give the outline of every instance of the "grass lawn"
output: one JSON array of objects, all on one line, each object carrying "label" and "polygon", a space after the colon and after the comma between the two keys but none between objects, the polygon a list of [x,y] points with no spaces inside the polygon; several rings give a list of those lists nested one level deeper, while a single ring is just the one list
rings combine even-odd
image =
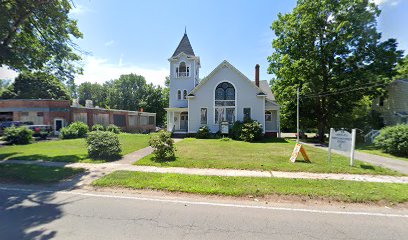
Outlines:
[{"label": "grass lawn", "polygon": [[360,145],[362,146],[357,146],[356,149],[358,151],[366,153],[371,154],[377,155],[385,157],[392,158],[400,160],[408,161],[408,157],[397,156],[395,155],[383,152],[381,149],[377,148],[373,145]]},{"label": "grass lawn", "polygon": [[150,155],[136,162],[135,165],[147,165],[169,167],[176,167],[199,168],[243,169],[285,171],[300,171],[309,172],[332,173],[374,174],[391,175],[402,175],[397,172],[358,161],[355,161],[355,167],[349,167],[349,158],[339,155],[333,154],[331,163],[328,162],[328,152],[313,147],[305,146],[307,152],[312,163],[309,163],[300,161],[292,164],[289,160],[294,147],[295,142],[282,139],[267,139],[261,142],[251,143],[231,140],[229,141],[223,141],[219,139],[199,139],[189,138],[177,143],[176,160],[167,162],[161,162],[155,161],[154,156]]},{"label": "grass lawn", "polygon": [[84,171],[83,169],[63,167],[47,167],[35,165],[15,164],[0,164],[0,182],[10,182],[33,183],[50,183],[59,181],[73,176]]},{"label": "grass lawn", "polygon": [[[103,160],[94,160],[87,157],[87,149],[85,139],[80,139],[48,141],[38,142],[26,145],[4,146],[0,147],[0,159],[3,160],[13,159],[24,160],[42,160],[64,162],[90,162],[94,163],[101,162],[106,162]],[[148,141],[151,135],[141,134],[135,134],[121,133],[119,135],[119,139],[122,145],[122,155],[124,155],[148,146]]]},{"label": "grass lawn", "polygon": [[273,178],[231,177],[205,176],[177,174],[146,173],[142,172],[120,171],[116,171],[93,182],[93,186],[108,187],[123,187],[137,189],[149,189],[191,193],[202,194],[237,196],[263,196],[275,194],[280,195],[291,195],[306,196],[314,198],[319,198],[321,197],[334,200],[350,202],[375,202],[383,200],[389,202],[400,203],[408,201],[408,184],[380,183],[373,183],[335,180],[315,180],[295,179]]}]

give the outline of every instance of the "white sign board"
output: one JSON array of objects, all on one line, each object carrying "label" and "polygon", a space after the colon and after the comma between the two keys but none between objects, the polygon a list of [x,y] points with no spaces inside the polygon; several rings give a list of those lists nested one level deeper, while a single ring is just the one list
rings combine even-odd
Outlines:
[{"label": "white sign board", "polygon": [[350,152],[351,151],[352,139],[352,134],[344,130],[338,130],[340,131],[335,131],[331,132],[330,137],[331,149],[333,149],[346,152]]},{"label": "white sign board", "polygon": [[330,129],[329,148],[329,161],[331,161],[331,151],[332,149],[350,153],[350,165],[353,166],[354,162],[354,152],[355,144],[356,130],[354,129],[353,128],[351,133],[343,129],[338,131],[336,131],[332,128]]},{"label": "white sign board", "polygon": [[229,134],[229,123],[227,122],[222,122],[221,125],[221,134]]}]

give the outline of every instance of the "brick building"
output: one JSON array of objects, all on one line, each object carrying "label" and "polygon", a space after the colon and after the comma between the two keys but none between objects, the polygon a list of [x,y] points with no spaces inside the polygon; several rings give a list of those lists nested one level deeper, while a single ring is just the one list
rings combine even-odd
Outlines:
[{"label": "brick building", "polygon": [[87,107],[83,107],[75,103],[71,105],[69,100],[62,100],[42,99],[38,100],[28,99],[8,99],[6,100],[0,100],[0,122],[7,121],[13,121],[32,122],[37,125],[52,125],[55,132],[57,135],[60,128],[66,126],[70,123],[76,121],[81,121],[87,124],[90,128],[95,124],[100,124],[106,126],[110,124],[114,124],[122,128],[123,131],[130,132],[135,132],[154,131],[156,127],[156,113],[152,113],[140,111],[133,111],[110,109],[105,109],[97,107],[93,107],[91,102],[87,101]]}]

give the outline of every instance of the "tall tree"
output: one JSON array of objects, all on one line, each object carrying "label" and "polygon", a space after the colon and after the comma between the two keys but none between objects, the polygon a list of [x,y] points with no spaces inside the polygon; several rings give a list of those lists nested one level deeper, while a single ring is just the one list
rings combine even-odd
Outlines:
[{"label": "tall tree", "polygon": [[70,96],[65,86],[54,76],[47,73],[39,72],[32,73],[24,72],[19,74],[16,78],[14,82],[2,93],[1,98],[4,99],[16,98],[19,99],[48,99],[65,100],[69,100]]},{"label": "tall tree", "polygon": [[342,126],[342,123],[349,121],[342,113],[351,111],[365,95],[375,95],[384,90],[383,84],[387,83],[395,74],[394,68],[397,62],[402,56],[402,52],[397,50],[397,44],[395,39],[381,40],[381,35],[376,28],[376,19],[381,12],[376,5],[368,0],[298,0],[297,5],[291,13],[278,15],[278,20],[274,21],[271,27],[277,37],[273,41],[274,53],[267,59],[270,63],[269,72],[275,74],[276,78],[272,82],[274,91],[278,100],[282,107],[282,123],[293,128],[296,118],[296,88],[301,87],[301,122],[303,127],[317,127],[322,142],[324,133],[329,125],[333,127]]},{"label": "tall tree", "polygon": [[85,82],[85,83],[80,84],[78,87],[78,96],[79,102],[81,105],[85,105],[85,101],[88,100],[92,100],[95,106],[105,107],[109,107],[108,106],[106,99],[108,95],[107,90],[105,85],[103,85],[96,83]]},{"label": "tall tree", "polygon": [[108,98],[108,102],[111,107],[112,108],[128,110],[139,110],[140,106],[140,102],[143,101],[143,97],[145,96],[145,89],[146,81],[143,76],[137,75],[132,73],[132,74],[121,75],[117,80],[112,81],[106,84],[110,87]]},{"label": "tall tree", "polygon": [[145,90],[145,95],[143,99],[143,103],[144,103],[142,106],[146,112],[152,112],[156,113],[156,123],[161,125],[164,121],[164,117],[166,113],[164,107],[165,107],[163,99],[164,99],[162,87],[158,86],[157,87],[150,83],[146,85]]},{"label": "tall tree", "polygon": [[70,19],[68,14],[72,7],[71,1],[67,0],[0,0],[0,66],[4,65],[14,70],[20,71],[27,70],[37,70],[46,71],[52,73],[62,80],[67,80],[68,83],[73,84],[74,75],[83,71],[75,62],[81,59],[74,49],[79,49],[71,38],[81,38],[82,34],[78,29],[76,20]]},{"label": "tall tree", "polygon": [[399,79],[408,79],[408,56],[407,54],[399,64],[398,64],[396,68],[397,74],[396,78]]}]

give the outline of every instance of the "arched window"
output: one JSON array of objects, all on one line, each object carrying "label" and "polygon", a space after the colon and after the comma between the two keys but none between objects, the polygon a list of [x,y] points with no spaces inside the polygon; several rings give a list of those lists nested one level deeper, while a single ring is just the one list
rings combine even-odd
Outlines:
[{"label": "arched window", "polygon": [[187,95],[187,90],[183,90],[183,99],[186,99]]},{"label": "arched window", "polygon": [[181,100],[181,90],[178,90],[177,95],[177,99],[180,100]]},{"label": "arched window", "polygon": [[176,67],[176,71],[177,77],[188,77],[189,75],[190,70],[188,66],[187,66],[185,62],[180,62],[179,66],[178,67],[177,69]]},{"label": "arched window", "polygon": [[236,102],[235,89],[233,85],[231,83],[227,82],[222,82],[216,87],[215,92],[215,121],[213,121],[217,124],[221,123],[223,121],[227,121],[231,123],[235,122]]}]

